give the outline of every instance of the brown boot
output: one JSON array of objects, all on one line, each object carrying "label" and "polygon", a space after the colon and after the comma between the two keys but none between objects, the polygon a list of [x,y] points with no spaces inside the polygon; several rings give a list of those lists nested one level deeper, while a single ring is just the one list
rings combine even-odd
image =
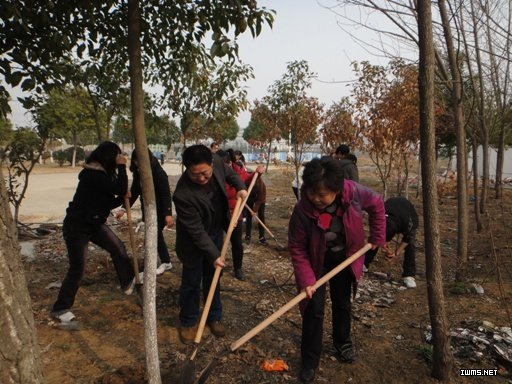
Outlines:
[{"label": "brown boot", "polygon": [[221,322],[219,321],[215,321],[208,323],[211,333],[217,337],[224,337],[226,332],[225,329],[225,328]]},{"label": "brown boot", "polygon": [[185,344],[189,345],[193,343],[197,332],[197,325],[190,327],[181,327],[179,330],[179,336],[182,343]]}]

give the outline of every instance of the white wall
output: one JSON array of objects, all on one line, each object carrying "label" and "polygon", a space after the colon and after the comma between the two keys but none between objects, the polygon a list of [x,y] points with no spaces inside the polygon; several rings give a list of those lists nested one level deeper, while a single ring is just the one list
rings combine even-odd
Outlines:
[{"label": "white wall", "polygon": [[[509,150],[505,150],[503,172],[503,179],[512,178],[512,148],[507,149]],[[490,164],[489,166],[490,178],[494,179],[496,174],[496,170],[497,150],[490,148],[489,151],[489,160]],[[477,153],[478,159],[478,175],[481,176],[482,174],[482,147],[480,146]],[[472,170],[471,169],[473,162],[471,152],[468,157],[468,170]]]}]

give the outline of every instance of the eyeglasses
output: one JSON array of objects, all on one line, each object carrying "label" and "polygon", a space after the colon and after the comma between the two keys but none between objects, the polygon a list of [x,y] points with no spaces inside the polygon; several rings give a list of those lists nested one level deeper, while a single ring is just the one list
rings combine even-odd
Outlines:
[{"label": "eyeglasses", "polygon": [[200,172],[193,172],[187,171],[187,172],[189,176],[192,180],[198,180],[202,178],[208,179],[207,178],[211,177],[211,176],[213,172],[213,168],[210,167],[210,169]]}]

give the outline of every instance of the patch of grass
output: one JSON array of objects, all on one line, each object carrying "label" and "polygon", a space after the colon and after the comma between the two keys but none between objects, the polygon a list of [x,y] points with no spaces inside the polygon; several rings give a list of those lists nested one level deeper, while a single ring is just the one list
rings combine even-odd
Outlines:
[{"label": "patch of grass", "polygon": [[115,300],[116,296],[116,295],[114,292],[110,291],[106,292],[103,292],[103,293],[99,299],[99,301],[104,303],[105,302],[109,302]]},{"label": "patch of grass", "polygon": [[70,345],[66,343],[56,343],[55,342],[54,347],[63,351],[66,352],[70,350]]},{"label": "patch of grass", "polygon": [[449,290],[450,293],[456,295],[462,295],[466,293],[467,293],[468,289],[467,285],[465,283],[461,282],[456,282]]},{"label": "patch of grass", "polygon": [[433,347],[430,345],[426,344],[421,346],[420,345],[417,350],[420,355],[429,363],[432,363],[433,359]]},{"label": "patch of grass", "polygon": [[92,322],[91,323],[92,328],[99,330],[107,330],[111,328],[112,327],[112,323],[111,319],[104,318],[100,318],[100,319],[95,320]]}]

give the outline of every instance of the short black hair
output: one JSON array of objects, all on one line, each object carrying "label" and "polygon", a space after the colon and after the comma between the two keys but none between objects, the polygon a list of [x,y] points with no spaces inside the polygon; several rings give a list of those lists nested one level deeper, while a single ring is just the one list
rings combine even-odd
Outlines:
[{"label": "short black hair", "polygon": [[[138,162],[136,149],[132,150],[130,166],[129,168],[132,173],[134,172],[138,172],[138,164],[136,167],[135,162]],[[150,149],[148,147],[148,153],[150,161],[150,166],[153,167],[156,165],[159,165],[158,159],[154,156]]]},{"label": "short black hair", "polygon": [[220,157],[226,164],[229,164],[231,162],[231,158],[228,152],[221,149],[219,149],[216,153],[216,155]]},{"label": "short black hair", "polygon": [[338,154],[342,154],[346,155],[350,153],[350,149],[349,146],[345,144],[340,144],[342,145],[338,146],[335,153]]},{"label": "short black hair", "polygon": [[193,145],[189,147],[183,152],[182,157],[182,161],[185,167],[187,168],[191,166],[205,163],[211,165],[213,161],[213,155],[209,148],[201,144]]},{"label": "short black hair", "polygon": [[331,191],[338,193],[343,189],[343,184],[344,180],[343,171],[338,160],[328,157],[323,158],[314,158],[305,165],[303,175],[302,174],[303,183],[306,189],[314,190],[323,186]]},{"label": "short black hair", "polygon": [[348,154],[347,157],[347,159],[351,160],[354,164],[357,164],[357,157],[353,154]]}]

